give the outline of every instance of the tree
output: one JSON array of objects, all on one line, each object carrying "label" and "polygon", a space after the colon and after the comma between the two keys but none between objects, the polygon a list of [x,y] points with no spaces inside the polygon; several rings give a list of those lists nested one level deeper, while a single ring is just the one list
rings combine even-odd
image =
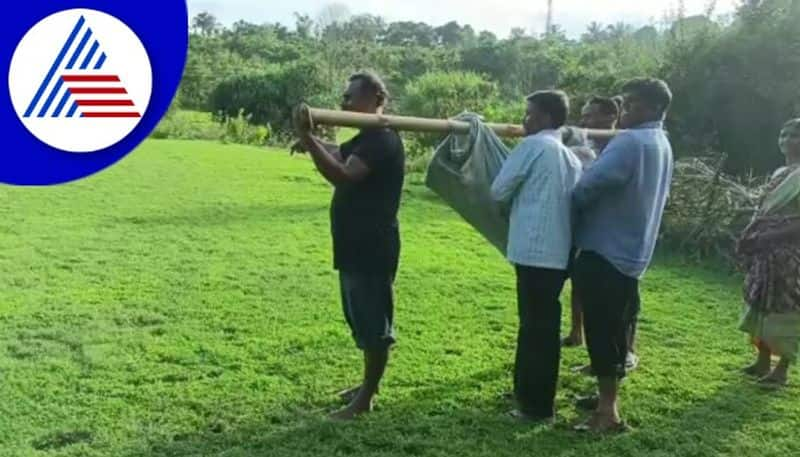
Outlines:
[{"label": "tree", "polygon": [[618,41],[630,37],[634,32],[634,28],[629,24],[622,22],[615,23],[617,24],[607,26],[606,32],[609,39]]},{"label": "tree", "polygon": [[415,45],[429,47],[435,43],[436,37],[433,27],[427,24],[421,22],[402,21],[390,23],[383,41],[389,45],[404,46]]},{"label": "tree", "polygon": [[544,38],[551,41],[555,40],[556,41],[567,41],[566,31],[558,24],[552,24],[544,37]]},{"label": "tree", "polygon": [[219,31],[220,25],[215,16],[208,12],[204,11],[195,16],[192,21],[192,28],[195,33],[198,33],[203,36],[213,36]]},{"label": "tree", "polygon": [[314,23],[310,16],[306,14],[301,14],[296,12],[294,13],[295,21],[295,32],[301,39],[305,39],[310,38],[312,31],[314,27]]},{"label": "tree", "polygon": [[510,39],[513,40],[518,40],[524,38],[527,34],[525,29],[520,27],[515,27],[511,29],[510,34]]},{"label": "tree", "polygon": [[679,150],[700,152],[710,149],[726,153],[728,158],[726,164],[727,172],[746,173],[752,170],[762,174],[771,170],[782,160],[775,144],[781,126],[786,119],[797,114],[795,110],[800,100],[796,80],[786,76],[800,74],[800,37],[797,33],[797,24],[800,20],[800,3],[793,0],[765,0],[754,7],[740,9],[734,24],[723,31],[712,27],[695,36],[670,41],[666,60],[662,69],[676,96],[670,120],[670,128]]},{"label": "tree", "polygon": [[478,37],[478,45],[480,46],[491,45],[495,44],[498,40],[497,36],[493,33],[489,31],[481,31]]},{"label": "tree", "polygon": [[604,41],[608,39],[608,35],[604,26],[600,23],[593,21],[587,27],[586,33],[582,34],[581,41],[588,43],[595,43],[599,42]]},{"label": "tree", "polygon": [[434,29],[437,43],[444,46],[461,46],[467,43],[473,42],[475,38],[474,30],[469,26],[464,26],[463,28],[455,21],[451,21]]},{"label": "tree", "polygon": [[330,27],[345,22],[350,16],[350,11],[348,7],[341,3],[331,3],[324,6],[319,12],[316,19],[317,33],[320,37]]},{"label": "tree", "polygon": [[633,39],[640,43],[648,46],[652,46],[656,44],[659,39],[659,33],[657,29],[652,25],[648,25],[640,28],[640,29],[633,33]]},{"label": "tree", "polygon": [[674,22],[670,30],[670,34],[675,38],[685,40],[689,40],[693,39],[699,35],[706,33],[710,31],[715,31],[719,30],[719,26],[705,15],[697,15],[678,19]]},{"label": "tree", "polygon": [[[443,118],[449,118],[466,111],[482,113],[493,103],[497,101],[497,85],[475,74],[459,72],[429,72],[412,81],[406,86],[402,106],[403,113],[422,117]],[[417,134],[413,136],[419,144],[426,146],[432,146],[441,141],[441,135]]]},{"label": "tree", "polygon": [[344,23],[335,25],[339,30],[338,34],[340,39],[362,42],[374,43],[381,39],[386,32],[387,25],[382,17],[368,14],[360,14],[352,17]]}]

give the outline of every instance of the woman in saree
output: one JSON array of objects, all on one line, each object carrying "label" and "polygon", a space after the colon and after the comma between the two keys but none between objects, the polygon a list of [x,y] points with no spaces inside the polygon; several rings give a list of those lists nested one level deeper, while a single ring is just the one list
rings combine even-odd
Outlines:
[{"label": "woman in saree", "polygon": [[[737,253],[745,273],[744,296],[747,306],[740,329],[750,335],[758,350],[758,357],[755,363],[744,370],[748,374],[758,378],[760,384],[771,387],[779,387],[787,384],[789,366],[797,360],[800,343],[800,119],[795,119],[784,124],[779,141],[780,148],[786,159],[786,166],[777,170],[768,183],[763,199],[752,221],[744,231],[737,245]],[[779,357],[777,365],[772,367],[772,355]]]}]

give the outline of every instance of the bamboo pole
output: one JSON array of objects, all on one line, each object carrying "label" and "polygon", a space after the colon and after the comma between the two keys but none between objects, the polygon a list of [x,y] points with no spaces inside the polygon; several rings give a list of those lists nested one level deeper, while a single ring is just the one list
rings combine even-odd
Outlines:
[{"label": "bamboo pole", "polygon": [[[308,115],[314,124],[357,128],[376,127],[386,127],[408,131],[438,133],[468,133],[470,129],[470,123],[451,119],[437,119],[379,114],[371,114],[314,108],[301,105],[300,110],[308,110]],[[522,137],[526,135],[522,125],[509,124],[489,123],[485,124],[501,137]],[[590,138],[599,139],[607,139],[612,138],[620,132],[616,130],[590,130],[586,131]]]}]

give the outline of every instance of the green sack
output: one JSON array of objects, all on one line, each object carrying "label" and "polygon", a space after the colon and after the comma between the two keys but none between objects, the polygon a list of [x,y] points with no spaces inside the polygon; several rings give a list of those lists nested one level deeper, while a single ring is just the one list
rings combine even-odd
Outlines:
[{"label": "green sack", "polygon": [[[474,113],[464,113],[454,119],[469,122],[471,127],[468,134],[450,134],[436,149],[432,160],[427,170],[426,185],[439,196],[465,220],[505,256],[507,247],[509,224],[509,208],[492,200],[490,191],[493,181],[500,171],[510,151],[495,133],[483,123],[481,117]],[[572,147],[588,147],[588,138],[584,129],[573,127],[562,127],[561,132],[564,143]]]},{"label": "green sack", "polygon": [[479,115],[472,113],[465,113],[455,118],[461,121],[469,122],[471,126],[468,134],[450,134],[436,149],[427,171],[426,186],[436,193],[468,223],[482,235],[504,255],[506,251],[509,225],[508,209],[493,200],[490,191],[492,185],[510,151],[494,132],[483,123]]}]

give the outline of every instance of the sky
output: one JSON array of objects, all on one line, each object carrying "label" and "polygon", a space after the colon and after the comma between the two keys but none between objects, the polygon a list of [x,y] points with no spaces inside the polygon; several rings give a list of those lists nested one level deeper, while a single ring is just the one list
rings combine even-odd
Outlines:
[{"label": "sky", "polygon": [[[512,28],[520,27],[535,35],[544,31],[547,0],[500,0],[478,1],[452,0],[219,0],[187,0],[190,18],[200,12],[207,11],[213,14],[225,25],[229,25],[241,19],[254,23],[279,22],[292,29],[295,23],[293,13],[309,14],[313,19],[329,3],[338,3],[346,5],[352,14],[367,13],[384,17],[388,21],[408,20],[425,22],[436,26],[454,20],[462,24],[468,24],[477,30],[489,30],[502,38],[507,36]],[[675,11],[679,0],[554,0],[554,22],[559,25],[572,37],[578,37],[592,21],[608,24],[622,21],[636,25],[659,24],[668,11]],[[711,0],[684,0],[687,15],[699,14],[704,11]],[[740,0],[717,0],[715,15],[732,13]]]}]

